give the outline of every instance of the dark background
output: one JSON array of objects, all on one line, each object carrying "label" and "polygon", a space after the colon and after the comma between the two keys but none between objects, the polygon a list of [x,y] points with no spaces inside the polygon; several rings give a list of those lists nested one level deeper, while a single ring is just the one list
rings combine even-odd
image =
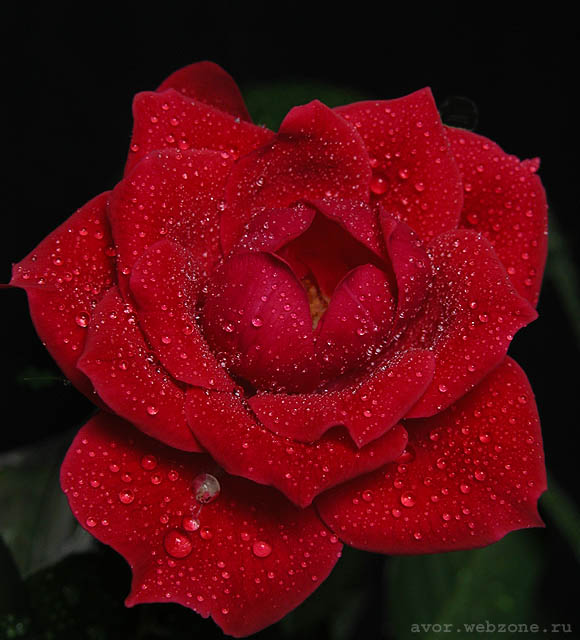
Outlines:
[{"label": "dark background", "polygon": [[[559,230],[550,275],[546,277],[539,307],[540,318],[517,336],[509,352],[526,370],[535,393],[542,421],[547,464],[553,479],[579,504],[577,396],[580,316],[572,314],[578,304],[575,276],[580,248],[579,181],[576,86],[578,81],[579,38],[570,15],[521,15],[517,20],[485,14],[469,19],[456,15],[416,15],[401,17],[363,5],[344,9],[326,7],[327,15],[319,19],[293,5],[279,5],[279,15],[266,20],[266,8],[251,4],[236,10],[226,3],[209,10],[193,5],[187,15],[158,3],[149,9],[137,6],[120,14],[103,15],[96,10],[75,14],[55,6],[42,13],[29,7],[3,18],[2,85],[0,136],[4,158],[2,201],[0,283],[9,281],[11,264],[25,256],[42,238],[94,195],[110,188],[120,179],[131,132],[131,98],[137,91],[153,89],[173,70],[197,60],[214,60],[232,74],[244,92],[280,82],[332,85],[349,89],[365,98],[393,98],[430,85],[439,105],[452,96],[467,96],[478,107],[478,131],[520,158],[541,157],[540,175],[547,190],[554,230]],[[2,450],[10,451],[82,425],[92,411],[90,403],[71,387],[51,378],[61,375],[33,332],[23,291],[6,290],[2,292],[3,352]],[[539,589],[555,622],[571,622],[577,618],[573,598],[560,581],[574,567],[574,555],[546,513],[548,528],[539,534],[550,566]],[[372,624],[379,603],[368,597],[368,614],[357,630],[379,638]],[[380,580],[370,567],[369,580]],[[560,249],[563,241],[571,261]]]}]

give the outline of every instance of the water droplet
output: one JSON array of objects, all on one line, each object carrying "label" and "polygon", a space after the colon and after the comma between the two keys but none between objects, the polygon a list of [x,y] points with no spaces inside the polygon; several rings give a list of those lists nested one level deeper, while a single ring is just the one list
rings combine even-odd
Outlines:
[{"label": "water droplet", "polygon": [[255,555],[260,558],[264,558],[270,555],[272,551],[272,547],[267,542],[261,541],[255,541],[252,546],[252,550]]},{"label": "water droplet", "polygon": [[209,504],[219,496],[221,489],[220,484],[216,477],[207,473],[203,473],[196,476],[193,481],[193,489],[196,500],[202,504]]},{"label": "water droplet", "polygon": [[182,525],[185,530],[191,532],[197,531],[200,527],[200,523],[199,519],[193,516],[184,516],[182,521]]},{"label": "water droplet", "polygon": [[129,504],[133,502],[134,498],[134,494],[132,490],[130,489],[124,489],[119,492],[119,500],[124,504]]},{"label": "water droplet", "polygon": [[471,490],[470,486],[466,484],[461,484],[459,487],[460,491],[464,494],[468,494]]},{"label": "water droplet", "polygon": [[211,540],[213,537],[213,533],[209,527],[205,527],[200,530],[200,537],[205,540]]},{"label": "water droplet", "polygon": [[406,492],[401,495],[400,500],[401,504],[406,507],[410,508],[414,506],[416,502],[414,495],[410,492]]},{"label": "water droplet", "polygon": [[84,328],[88,327],[90,321],[90,317],[88,313],[84,312],[79,312],[75,317],[75,321],[78,326],[82,328]]},{"label": "water droplet", "polygon": [[387,183],[386,179],[382,176],[375,173],[373,173],[370,184],[370,191],[376,195],[380,195],[384,194],[387,190]]},{"label": "water droplet", "polygon": [[478,469],[474,472],[474,476],[476,480],[480,481],[484,481],[486,477],[486,472],[480,469]]},{"label": "water droplet", "polygon": [[192,542],[186,534],[176,529],[170,531],[165,535],[163,544],[168,554],[175,558],[183,558],[189,555],[192,550]]},{"label": "water droplet", "polygon": [[97,525],[97,521],[94,517],[90,516],[86,518],[86,525],[91,528]]},{"label": "water droplet", "polygon": [[373,498],[372,491],[368,490],[364,490],[362,494],[362,499],[366,502],[371,502]]},{"label": "water droplet", "polygon": [[141,465],[143,469],[148,470],[154,470],[157,466],[157,460],[154,455],[146,454],[141,459]]},{"label": "water droplet", "polygon": [[257,316],[253,318],[251,322],[254,327],[258,328],[262,326],[263,325],[263,321],[261,317]]},{"label": "water droplet", "polygon": [[146,410],[149,415],[151,416],[155,416],[158,412],[158,408],[152,405],[148,406],[147,406]]}]

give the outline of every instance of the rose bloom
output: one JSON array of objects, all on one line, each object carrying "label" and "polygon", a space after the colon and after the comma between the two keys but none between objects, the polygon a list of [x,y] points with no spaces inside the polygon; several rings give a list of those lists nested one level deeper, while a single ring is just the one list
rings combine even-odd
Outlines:
[{"label": "rose bloom", "polygon": [[280,619],[318,587],[339,560],[343,544],[385,554],[419,554],[471,548],[489,544],[515,529],[542,525],[536,503],[546,484],[540,428],[534,397],[524,372],[505,354],[516,331],[534,319],[546,254],[547,207],[535,160],[518,161],[489,140],[468,131],[443,126],[429,88],[395,100],[360,102],[332,110],[317,101],[291,109],[276,134],[252,123],[234,80],[215,64],[204,62],[174,72],[156,91],[137,94],[133,103],[134,127],[124,179],[79,209],[15,267],[11,285],[26,289],[36,331],[68,378],[101,408],[76,436],[62,466],[61,483],[80,525],[128,559],[134,578],[127,603],[177,602],[211,618],[229,635],[246,636]]}]

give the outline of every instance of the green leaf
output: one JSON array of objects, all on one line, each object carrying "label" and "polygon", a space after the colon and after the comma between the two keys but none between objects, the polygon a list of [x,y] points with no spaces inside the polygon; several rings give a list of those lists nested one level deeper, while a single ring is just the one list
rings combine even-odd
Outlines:
[{"label": "green leaf", "polygon": [[54,563],[69,553],[88,549],[92,543],[92,537],[81,528],[74,518],[59,484],[59,473],[60,465],[74,433],[68,433],[39,444],[0,455],[0,534],[11,551],[21,574],[25,577],[40,568]]},{"label": "green leaf", "polygon": [[17,567],[10,551],[0,536],[0,614],[13,613],[20,610],[24,607],[25,595],[22,581]]},{"label": "green leaf", "polygon": [[546,274],[555,288],[560,298],[563,309],[567,316],[576,340],[576,345],[580,348],[580,279],[577,272],[575,260],[566,238],[562,232],[555,212],[550,207],[549,216],[549,232],[548,236],[549,244],[548,257],[546,267]]},{"label": "green leaf", "polygon": [[[432,625],[452,625],[453,635],[457,635],[458,629],[465,630],[464,624],[534,623],[534,597],[543,568],[543,560],[541,548],[534,531],[519,531],[510,534],[497,543],[482,549],[431,555],[391,558],[386,564],[386,579],[388,587],[387,628],[397,640],[419,637],[423,640],[440,638],[442,630]],[[431,625],[426,627],[412,625]]]},{"label": "green leaf", "polygon": [[249,111],[254,121],[258,124],[264,125],[273,130],[278,130],[280,124],[290,109],[296,106],[306,104],[316,98],[329,107],[334,107],[370,98],[357,90],[335,86],[330,84],[318,83],[301,80],[288,80],[277,84],[255,85],[243,88],[243,94]]},{"label": "green leaf", "polygon": [[580,514],[573,502],[556,482],[553,476],[549,475],[548,480],[548,490],[542,496],[541,503],[542,507],[546,514],[547,518],[558,531],[570,547],[575,556],[579,564],[580,562]]}]

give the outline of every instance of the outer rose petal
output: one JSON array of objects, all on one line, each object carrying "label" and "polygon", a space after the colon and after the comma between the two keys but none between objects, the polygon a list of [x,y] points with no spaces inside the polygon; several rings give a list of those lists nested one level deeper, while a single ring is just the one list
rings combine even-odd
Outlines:
[{"label": "outer rose petal", "polygon": [[188,428],[184,413],[185,392],[159,367],[137,324],[134,308],[123,302],[117,287],[112,287],[96,307],[89,330],[84,351],[78,363],[78,368],[88,376],[102,399],[118,415],[129,420],[146,433],[171,446],[188,451],[198,451],[202,450]]},{"label": "outer rose petal", "polygon": [[251,120],[241,93],[233,78],[220,66],[210,61],[203,61],[186,66],[174,72],[156,90],[160,92],[170,88],[174,89],[184,95],[224,111],[234,116],[249,121]]},{"label": "outer rose petal", "polygon": [[515,362],[508,358],[471,392],[443,413],[428,419],[407,422],[410,438],[405,461],[394,464],[328,492],[319,498],[316,504],[322,518],[349,545],[371,551],[393,554],[431,553],[484,546],[496,541],[512,530],[543,525],[537,511],[537,500],[546,487],[546,481],[539,421],[532,391],[524,373]]},{"label": "outer rose petal", "polygon": [[160,92],[143,92],[136,95],[133,102],[134,126],[129,155],[125,171],[129,173],[145,155],[154,150],[165,149],[185,150],[192,149],[221,151],[224,156],[234,159],[268,142],[274,134],[267,129],[250,124],[212,107],[189,98],[172,89]]},{"label": "outer rose petal", "polygon": [[14,266],[11,285],[24,288],[28,296],[31,316],[39,336],[64,373],[78,389],[95,401],[92,384],[76,366],[79,357],[83,350],[94,307],[104,294],[115,282],[115,255],[106,213],[110,192],[105,192],[87,203],[41,242],[39,246],[19,263]]},{"label": "outer rose petal", "polygon": [[134,266],[130,281],[130,289],[135,301],[140,325],[162,363],[175,378],[189,384],[222,390],[232,390],[236,386],[216,360],[200,332],[195,316],[195,311],[199,282],[190,252],[180,245],[162,239],[146,251]]},{"label": "outer rose petal", "polygon": [[292,109],[282,123],[278,133],[272,142],[240,159],[235,166],[228,184],[226,198],[227,207],[222,217],[221,241],[224,253],[228,253],[239,237],[255,209],[262,207],[285,207],[299,200],[335,197],[365,201],[369,200],[369,184],[371,172],[367,153],[360,137],[351,126],[317,100],[306,105]]},{"label": "outer rose petal", "polygon": [[451,153],[442,123],[430,90],[426,88],[399,99],[357,103],[337,108],[336,112],[355,126],[362,137],[369,154],[373,171],[371,190],[375,200],[381,202],[385,210],[406,222],[424,239],[429,239],[443,232],[457,227],[463,201],[460,175]]},{"label": "outer rose petal", "polygon": [[[277,621],[311,594],[329,574],[341,553],[342,545],[320,520],[313,508],[298,509],[276,491],[223,473],[208,456],[183,453],[166,447],[148,438],[117,418],[102,413],[83,427],[72,444],[61,469],[61,483],[79,523],[98,539],[114,548],[126,558],[133,572],[132,588],[126,602],[128,606],[146,602],[176,602],[191,608],[205,617],[211,616],[226,633],[238,637],[251,634]],[[198,517],[201,525],[197,532],[187,531],[199,507],[192,489],[193,480],[199,473],[209,473],[219,476],[221,492],[218,498],[203,507]]]},{"label": "outer rose petal", "polygon": [[293,502],[302,508],[310,505],[314,497],[327,489],[347,480],[377,468],[399,456],[407,442],[407,435],[402,425],[396,425],[384,435],[362,449],[358,449],[346,433],[336,430],[327,432],[318,442],[306,444],[276,435],[257,423],[238,398],[232,394],[189,388],[186,411],[191,428],[214,458],[229,472],[252,480],[257,483],[271,485],[283,492]]},{"label": "outer rose petal", "polygon": [[261,393],[249,399],[248,403],[263,424],[277,434],[303,442],[315,442],[330,428],[337,425],[345,425],[350,435],[358,447],[362,447],[382,435],[404,417],[412,406],[421,396],[432,379],[436,361],[430,352],[417,350],[409,352],[379,368],[357,385],[352,385],[338,391],[306,394],[285,394]]},{"label": "outer rose petal", "polygon": [[181,151],[167,150],[153,153],[141,161],[136,169],[116,186],[111,197],[110,216],[114,239],[118,247],[118,269],[122,290],[125,290],[127,277],[133,265],[149,246],[163,239],[181,244],[191,252],[201,275],[207,274],[221,253],[219,247],[219,209],[223,196],[225,182],[232,165],[232,160],[224,159],[218,152],[204,151]]},{"label": "outer rose petal", "polygon": [[514,156],[506,154],[498,145],[483,137],[461,129],[447,128],[447,134],[464,182],[465,199],[460,226],[482,232],[491,243],[505,267],[516,290],[535,306],[538,299],[547,253],[547,203],[544,189],[539,178],[535,173],[538,167],[538,161],[520,161]]},{"label": "outer rose petal", "polygon": [[429,388],[406,417],[428,417],[449,406],[480,381],[483,377],[503,360],[515,332],[536,318],[537,314],[530,304],[514,290],[504,269],[490,245],[482,236],[471,231],[459,230],[442,234],[429,247],[433,268],[433,282],[421,314],[415,318],[401,338],[394,343],[397,350],[414,347],[432,349],[436,359],[435,375]]}]

